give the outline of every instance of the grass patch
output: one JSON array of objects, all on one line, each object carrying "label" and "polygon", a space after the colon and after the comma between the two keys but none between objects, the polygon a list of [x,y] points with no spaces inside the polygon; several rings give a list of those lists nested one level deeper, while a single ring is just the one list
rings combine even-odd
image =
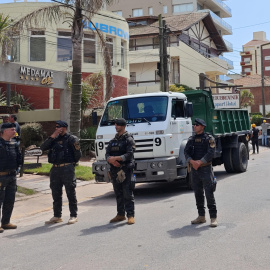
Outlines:
[{"label": "grass patch", "polygon": [[[91,167],[78,165],[78,166],[75,167],[75,175],[77,179],[83,180],[87,181],[92,180],[95,178],[93,172],[92,174],[92,169]],[[47,164],[43,163],[41,167],[37,168],[29,169],[24,169],[24,173],[33,174],[44,175],[48,175],[49,177],[50,170],[52,166],[52,164]]]},{"label": "grass patch", "polygon": [[26,195],[32,195],[37,193],[35,190],[26,188],[19,186],[17,186],[17,192],[22,193]]}]

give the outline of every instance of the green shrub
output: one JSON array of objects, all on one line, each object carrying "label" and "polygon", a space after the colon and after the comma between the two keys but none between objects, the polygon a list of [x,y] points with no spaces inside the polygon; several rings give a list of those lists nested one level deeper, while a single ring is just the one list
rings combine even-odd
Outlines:
[{"label": "green shrub", "polygon": [[251,120],[251,124],[256,124],[256,126],[260,126],[262,123],[262,115],[260,114],[254,114],[250,117],[252,117]]},{"label": "green shrub", "polygon": [[29,147],[31,145],[35,145],[40,146],[43,141],[44,135],[43,128],[42,130],[42,125],[38,123],[28,123],[21,126],[21,141],[25,147]]},{"label": "green shrub", "polygon": [[[81,149],[83,156],[85,156],[89,154],[93,151],[95,150],[95,142],[97,127],[89,127],[81,130],[80,139],[80,143]],[[91,139],[93,140],[88,140]]]}]

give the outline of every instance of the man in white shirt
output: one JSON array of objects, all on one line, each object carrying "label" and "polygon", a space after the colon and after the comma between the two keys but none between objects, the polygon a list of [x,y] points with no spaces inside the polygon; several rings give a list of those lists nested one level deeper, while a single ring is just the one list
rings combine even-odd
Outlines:
[{"label": "man in white shirt", "polygon": [[262,130],[262,146],[268,146],[267,135],[267,130],[270,125],[270,124],[266,123],[266,120],[263,120],[263,123],[261,124]]}]

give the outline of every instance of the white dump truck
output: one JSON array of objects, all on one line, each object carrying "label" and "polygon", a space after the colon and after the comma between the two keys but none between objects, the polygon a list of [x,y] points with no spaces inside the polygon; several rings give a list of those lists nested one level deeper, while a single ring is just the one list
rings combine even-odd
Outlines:
[{"label": "white dump truck", "polygon": [[[95,146],[97,159],[92,168],[97,182],[109,182],[108,174],[109,166],[105,159],[105,153],[107,144],[115,135],[115,130],[114,119],[119,118],[125,118],[127,122],[126,130],[133,135],[136,145],[134,174],[135,172],[137,182],[150,182],[184,180],[190,185],[184,153],[184,149],[188,139],[192,134],[193,130],[192,125],[192,118],[199,117],[205,120],[207,124],[206,130],[215,137],[217,146],[213,165],[219,165],[224,163],[225,169],[229,172],[243,172],[246,170],[248,161],[248,144],[250,132],[250,124],[247,110],[215,110],[211,93],[204,90],[192,90],[190,95],[181,93],[169,92],[163,92],[124,96],[111,99],[107,104],[97,130]],[[186,98],[189,97],[193,104]]]}]

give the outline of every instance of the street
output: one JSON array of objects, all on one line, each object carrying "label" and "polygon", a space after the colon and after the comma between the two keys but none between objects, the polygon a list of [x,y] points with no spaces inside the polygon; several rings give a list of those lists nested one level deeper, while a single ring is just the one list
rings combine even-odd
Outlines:
[{"label": "street", "polygon": [[68,218],[68,209],[65,205],[63,215],[64,223],[48,226],[43,223],[53,215],[51,211],[44,212],[18,220],[18,229],[14,231],[6,231],[0,235],[1,243],[0,269],[93,269],[128,269],[132,270],[149,269],[269,269],[270,260],[269,255],[270,230],[269,232],[270,214],[269,167],[265,161],[270,159],[270,149],[265,149],[258,155],[250,155],[248,172],[240,174],[227,174],[221,166],[213,168],[218,181],[216,195],[219,227],[215,228],[209,228],[209,216],[207,211],[207,223],[200,225],[191,225],[190,221],[198,216],[193,193],[177,183],[164,183],[142,184],[135,190],[136,208],[135,225],[128,226],[125,221],[115,224],[109,224],[109,220],[116,215],[116,204],[114,194],[110,191],[99,197],[79,203],[79,222],[73,225],[66,225]]}]

